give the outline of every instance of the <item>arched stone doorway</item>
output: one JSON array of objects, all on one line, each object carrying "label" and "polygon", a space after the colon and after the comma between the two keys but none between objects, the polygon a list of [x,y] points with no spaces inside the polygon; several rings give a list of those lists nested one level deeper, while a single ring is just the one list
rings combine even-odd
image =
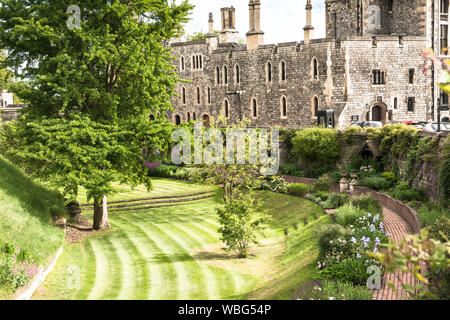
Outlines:
[{"label": "arched stone doorway", "polygon": [[371,117],[371,121],[379,121],[383,123],[383,125],[386,124],[387,116],[387,106],[381,103],[378,104],[372,107]]},{"label": "arched stone doorway", "polygon": [[204,127],[210,127],[210,119],[209,115],[205,114],[202,117]]}]

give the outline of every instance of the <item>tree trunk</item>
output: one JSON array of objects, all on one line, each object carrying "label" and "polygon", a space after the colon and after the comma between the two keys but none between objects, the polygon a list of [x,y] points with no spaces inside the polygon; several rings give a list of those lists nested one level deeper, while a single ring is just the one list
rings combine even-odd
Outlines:
[{"label": "tree trunk", "polygon": [[94,214],[93,229],[96,230],[101,230],[105,229],[110,228],[110,227],[108,219],[107,202],[107,197],[105,196],[104,195],[103,199],[98,198],[94,200]]}]

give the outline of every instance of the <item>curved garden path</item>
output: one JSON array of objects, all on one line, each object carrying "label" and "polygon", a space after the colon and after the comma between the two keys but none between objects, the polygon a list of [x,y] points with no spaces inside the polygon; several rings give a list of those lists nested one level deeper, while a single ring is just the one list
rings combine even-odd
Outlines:
[{"label": "curved garden path", "polygon": [[[404,300],[409,299],[409,295],[402,287],[403,284],[414,286],[415,282],[414,276],[408,272],[399,271],[392,273],[386,273],[382,281],[380,290],[375,290],[373,296],[373,300]],[[383,208],[383,221],[386,231],[391,234],[393,240],[397,242],[403,239],[407,235],[413,233],[409,225],[396,213],[386,208]],[[392,283],[396,290],[393,290],[387,283]]]}]

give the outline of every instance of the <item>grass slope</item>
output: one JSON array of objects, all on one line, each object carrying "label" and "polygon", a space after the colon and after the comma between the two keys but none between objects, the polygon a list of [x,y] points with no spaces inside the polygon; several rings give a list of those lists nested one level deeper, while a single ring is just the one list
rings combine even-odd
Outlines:
[{"label": "grass slope", "polygon": [[[277,297],[288,298],[304,274],[311,274],[317,250],[313,237],[316,226],[327,220],[319,206],[298,198],[261,191],[260,196],[265,202],[266,207],[274,219],[261,245],[251,249],[254,255],[246,259],[234,259],[224,252],[219,239],[217,217],[214,209],[221,204],[221,196],[182,204],[178,206],[109,214],[113,231],[95,235],[78,244],[67,244],[64,253],[53,272],[36,295],[35,299],[202,299],[245,299]],[[199,186],[177,181],[158,179],[154,181],[155,190],[149,194],[142,190],[138,193],[119,195],[123,199],[146,196],[184,194],[200,191]],[[302,227],[302,220],[315,215],[320,216],[319,220]],[[291,232],[287,239],[283,236],[285,227],[293,230],[294,223],[300,224],[299,230]],[[79,268],[81,277],[70,271]],[[299,254],[296,246],[302,246]],[[74,279],[80,280],[75,286]],[[275,285],[278,289],[270,288]]]},{"label": "grass slope", "polygon": [[[15,167],[0,157],[0,249],[3,249],[4,244],[8,242],[15,246],[28,250],[39,264],[45,265],[48,260],[59,248],[63,244],[64,236],[62,230],[55,228],[51,222],[51,215],[63,215],[65,211],[63,200],[54,192],[50,191],[41,185],[31,180]],[[11,293],[1,289],[0,298],[7,298]],[[3,255],[0,252],[0,261]]]}]

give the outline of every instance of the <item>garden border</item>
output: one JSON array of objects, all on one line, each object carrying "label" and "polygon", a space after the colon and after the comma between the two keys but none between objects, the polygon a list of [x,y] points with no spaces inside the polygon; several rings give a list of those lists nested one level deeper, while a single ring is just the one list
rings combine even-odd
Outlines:
[{"label": "garden border", "polygon": [[13,300],[30,300],[35,292],[39,287],[45,280],[48,275],[53,269],[55,266],[57,261],[63,252],[63,247],[62,245],[56,254],[46,268],[41,266],[37,275],[32,279],[30,283],[29,283],[23,287],[18,289],[18,290],[14,295]]},{"label": "garden border", "polygon": [[[420,234],[421,227],[420,226],[420,219],[417,213],[414,209],[410,207],[406,204],[386,194],[369,189],[365,187],[358,186],[354,186],[355,193],[360,195],[364,194],[368,194],[378,200],[383,207],[385,207],[399,215],[408,225],[415,234]],[[283,176],[284,179],[289,182],[302,183],[313,185],[317,183],[317,180],[315,179],[302,178],[290,176]],[[339,185],[333,183],[332,190],[339,192]]]}]

